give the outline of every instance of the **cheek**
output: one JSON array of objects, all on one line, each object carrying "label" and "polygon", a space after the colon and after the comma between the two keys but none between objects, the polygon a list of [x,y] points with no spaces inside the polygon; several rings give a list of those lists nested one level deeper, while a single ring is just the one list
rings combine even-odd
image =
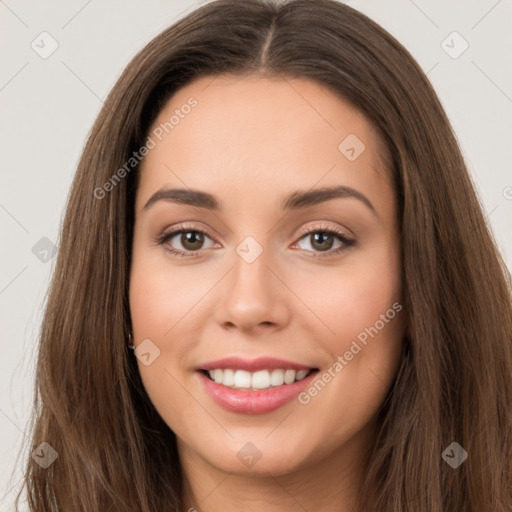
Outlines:
[{"label": "cheek", "polygon": [[314,281],[300,279],[294,288],[298,294],[321,321],[323,325],[324,340],[330,340],[329,347],[331,352],[336,353],[347,350],[352,340],[362,333],[376,324],[379,330],[385,331],[391,336],[392,324],[400,324],[401,319],[396,319],[396,311],[392,310],[389,315],[394,318],[382,327],[381,315],[385,315],[395,302],[401,302],[401,284],[398,251],[383,244],[374,250],[356,253],[337,267],[323,269],[324,275],[320,272],[316,273]]},{"label": "cheek", "polygon": [[174,267],[165,256],[163,250],[146,250],[140,249],[134,256],[130,277],[129,298],[131,315],[135,338],[147,337],[162,340],[168,337],[182,319],[188,321],[187,316],[197,305],[201,298],[212,285],[211,280],[211,274],[206,269],[199,266],[188,266]]},{"label": "cheek", "polygon": [[[404,318],[401,293],[399,250],[384,243],[372,251],[358,253],[357,258],[352,259],[329,274],[329,279],[318,279],[316,287],[303,288],[302,293],[307,294],[312,308],[329,328],[319,327],[326,334],[321,338],[323,346],[330,355],[331,363],[318,378],[324,383],[315,381],[302,398],[310,415],[320,417],[327,411],[331,414],[341,414],[345,419],[345,429],[354,431],[371,418],[381,405],[391,385],[399,365],[402,345]],[[344,435],[339,432],[333,432],[333,436]],[[325,409],[325,404],[332,405]]]},{"label": "cheek", "polygon": [[[175,411],[186,411],[191,404],[179,381],[178,369],[182,358],[187,349],[187,343],[180,343],[180,339],[186,341],[186,337],[180,330],[186,326],[186,322],[179,322],[191,307],[186,304],[187,286],[181,281],[179,272],[165,273],[162,267],[141,251],[139,255],[135,254],[130,275],[129,299],[134,343],[138,345],[148,338],[158,347],[158,356],[147,365],[138,358],[137,363],[142,382],[151,401],[161,416],[173,428],[179,427],[182,421]],[[167,343],[171,338],[173,343]],[[182,289],[186,293],[179,293]]]},{"label": "cheek", "polygon": [[[311,282],[302,284],[300,291],[309,307],[322,322],[313,321],[314,317],[307,315],[310,320],[304,321],[303,328],[308,329],[330,357],[330,374],[324,375],[329,389],[321,392],[325,403],[344,403],[354,419],[367,418],[378,408],[391,384],[399,365],[403,338],[404,314],[402,303],[399,255],[399,248],[383,243],[372,251],[360,252],[335,269],[330,268],[326,278],[316,278],[314,287]],[[320,400],[311,409],[320,415]],[[312,398],[318,392],[312,389]],[[317,389],[325,389],[320,384]]]},{"label": "cheek", "polygon": [[155,274],[155,269],[146,269],[139,267],[134,269],[130,282],[130,308],[135,340],[142,338],[161,338],[173,326],[176,309],[179,308],[179,301],[176,294],[176,284],[170,282],[166,279]]},{"label": "cheek", "polygon": [[158,347],[159,355],[148,367],[138,360],[139,371],[146,390],[156,408],[164,418],[173,418],[173,410],[186,410],[191,405],[189,397],[178,381],[183,379],[183,370],[187,369],[187,365],[184,361],[191,348],[191,344],[195,331],[203,322],[196,323],[205,306],[204,296],[212,286],[211,270],[193,265],[176,266],[170,263],[163,250],[144,247],[141,242],[134,250],[130,275],[129,298],[133,337],[135,346],[148,338]]}]

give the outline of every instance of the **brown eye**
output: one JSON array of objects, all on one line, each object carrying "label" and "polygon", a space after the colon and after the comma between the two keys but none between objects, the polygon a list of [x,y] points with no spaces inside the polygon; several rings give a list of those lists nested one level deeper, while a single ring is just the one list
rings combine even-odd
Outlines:
[{"label": "brown eye", "polygon": [[193,251],[201,249],[201,247],[204,242],[204,236],[201,232],[194,231],[181,232],[180,242],[185,249]]},{"label": "brown eye", "polygon": [[[349,237],[342,232],[329,227],[322,227],[307,231],[303,231],[297,244],[300,248],[312,253],[311,255],[315,257],[324,257],[333,256],[347,249],[355,244],[355,240]],[[304,241],[309,242],[309,248],[306,244],[304,247]]]},{"label": "brown eye", "polygon": [[[340,236],[330,231],[324,231],[317,230],[309,233],[303,236],[300,240],[305,240],[309,242],[311,249],[306,246],[300,247],[306,250],[312,250],[316,252],[324,252],[328,251],[332,249],[336,242],[336,238],[340,239]],[[340,246],[338,245],[335,249],[336,249]]]},{"label": "brown eye", "polygon": [[180,227],[164,235],[158,240],[158,244],[165,246],[166,250],[175,255],[184,257],[195,256],[203,249],[205,249],[205,243],[207,239],[211,240],[211,246],[215,245],[213,241],[206,233],[201,230]]},{"label": "brown eye", "polygon": [[330,250],[334,244],[334,238],[335,238],[332,234],[325,232],[317,232],[309,235],[307,235],[311,237],[312,243],[311,242],[312,247],[320,251]]}]

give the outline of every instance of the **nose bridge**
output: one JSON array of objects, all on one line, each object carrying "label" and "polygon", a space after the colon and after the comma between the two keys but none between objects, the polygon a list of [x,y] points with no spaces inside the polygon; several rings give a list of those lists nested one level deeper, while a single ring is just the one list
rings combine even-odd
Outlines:
[{"label": "nose bridge", "polygon": [[282,285],[270,269],[275,266],[275,260],[265,240],[260,241],[254,236],[248,235],[235,248],[232,270],[228,279],[229,283],[221,300],[221,305],[217,310],[218,320],[222,323],[230,323],[246,329],[253,327],[261,323],[279,323],[283,321],[286,309],[284,301]]},{"label": "nose bridge", "polygon": [[263,239],[261,243],[253,236],[249,235],[242,240],[235,249],[236,256],[234,258],[233,278],[237,287],[244,286],[256,287],[253,292],[263,291],[270,286],[269,279],[270,272],[268,267],[271,263],[272,257],[270,248],[268,243]]}]

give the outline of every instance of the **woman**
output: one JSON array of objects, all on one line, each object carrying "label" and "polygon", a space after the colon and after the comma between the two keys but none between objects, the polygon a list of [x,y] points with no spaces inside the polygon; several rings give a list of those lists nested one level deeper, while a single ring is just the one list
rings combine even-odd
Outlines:
[{"label": "woman", "polygon": [[[25,482],[32,511],[286,510],[391,511],[512,511],[512,353],[511,293],[505,267],[490,233],[448,120],[427,78],[406,50],[384,30],[354,9],[329,0],[278,2],[219,0],[201,7],[159,35],[132,60],[110,93],[89,137],[72,186],[40,341],[34,433]],[[59,456],[49,464],[37,463],[51,448]]]}]

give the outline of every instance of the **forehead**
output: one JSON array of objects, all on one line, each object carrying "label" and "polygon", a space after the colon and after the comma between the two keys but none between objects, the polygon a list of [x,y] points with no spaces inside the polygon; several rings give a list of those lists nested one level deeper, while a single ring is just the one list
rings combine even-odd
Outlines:
[{"label": "forehead", "polygon": [[246,204],[272,198],[274,194],[280,197],[291,189],[343,185],[364,189],[369,194],[382,192],[382,184],[390,181],[384,165],[387,160],[386,149],[372,124],[356,108],[326,87],[308,79],[216,76],[201,78],[178,90],[163,108],[150,129],[149,135],[156,143],[142,161],[136,209],[140,210],[148,197],[161,187],[206,189],[219,196],[227,189],[231,201]]}]

